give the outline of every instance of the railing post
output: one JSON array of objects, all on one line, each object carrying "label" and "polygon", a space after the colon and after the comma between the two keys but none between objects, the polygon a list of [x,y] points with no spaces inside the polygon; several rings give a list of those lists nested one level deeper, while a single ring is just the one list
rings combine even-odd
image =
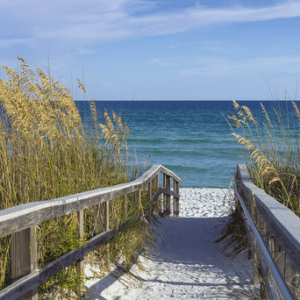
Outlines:
[{"label": "railing post", "polygon": [[[171,206],[171,199],[170,201],[171,195],[167,194],[163,195],[165,196],[165,214],[168,216],[170,216]],[[165,186],[166,189],[171,190],[171,176],[166,175],[165,178],[166,181],[164,182],[166,183]]]},{"label": "railing post", "polygon": [[[78,227],[77,228],[78,232],[78,236],[79,238],[83,238],[84,230],[84,210],[81,210],[77,212]],[[81,274],[81,277],[83,280],[84,276],[84,257],[83,257],[78,260],[77,260],[76,264],[77,270],[77,274]],[[84,290],[84,284],[82,281],[81,286],[81,291]],[[82,296],[84,295],[79,295]]]},{"label": "railing post", "polygon": [[142,209],[142,205],[141,201],[142,195],[142,190],[141,189],[136,192],[136,196],[137,206],[141,209]]},{"label": "railing post", "polygon": [[[261,260],[259,254],[258,243],[253,233],[253,240],[251,244],[253,244],[251,246],[253,271],[253,284],[260,284],[260,279],[259,275],[260,269],[260,262]],[[257,227],[257,216],[256,207],[255,198],[249,195],[249,197],[252,197],[252,201],[248,201],[250,202],[250,208],[249,212],[253,221]],[[256,255],[256,259],[255,257]]]},{"label": "railing post", "polygon": [[[258,244],[254,235],[251,229],[248,230],[250,230],[249,234],[252,235],[252,239],[249,235],[248,240],[248,259],[252,259],[253,272],[253,276],[252,283],[254,284],[258,284],[260,283],[259,272],[259,267],[256,262],[255,256],[257,257],[258,263],[259,265],[260,261],[260,257],[258,257]],[[256,217],[255,200],[255,199],[251,201],[248,201],[248,199],[244,199],[248,210],[255,224],[257,225]],[[243,194],[239,176],[238,174],[238,170],[237,168],[236,177],[236,179],[238,191],[243,197]],[[236,203],[236,207],[239,211],[239,208],[237,208],[241,205]],[[242,198],[246,198],[248,197],[244,197]],[[236,197],[236,192],[235,195]]]},{"label": "railing post", "polygon": [[297,292],[295,289],[290,286],[291,285],[296,288],[296,274],[297,272],[295,268],[292,264],[285,252],[284,251],[285,261],[285,269],[284,278],[293,296],[296,298]]},{"label": "railing post", "polygon": [[[151,192],[152,188],[152,182],[151,180],[148,184],[148,196],[147,194],[149,201],[150,201],[152,194],[152,190]],[[151,217],[153,212],[152,207],[152,205],[150,205],[149,210],[149,222],[151,222]]]},{"label": "railing post", "polygon": [[[252,244],[250,234],[250,230],[249,228],[248,237],[248,260],[252,259],[253,258]],[[242,196],[243,194],[241,185],[238,171],[238,167],[236,170],[236,183],[239,194]],[[241,205],[238,199],[235,188],[234,190],[235,202],[235,207],[239,212],[243,211],[241,209]],[[243,199],[248,210],[250,213],[250,209],[248,205],[249,203],[249,202],[246,196]]]},{"label": "railing post", "polygon": [[[234,188],[234,194],[235,204],[235,208],[238,212],[240,215],[241,211],[241,206],[236,193],[236,191]],[[238,191],[241,195],[241,193],[240,181],[238,177],[238,172],[236,172],[236,179],[238,190]]]},{"label": "railing post", "polygon": [[[161,196],[159,196],[156,202],[155,206],[158,213],[159,214],[163,213],[162,212],[161,203]],[[157,190],[159,186],[159,174],[154,178],[154,182],[153,186],[155,186],[155,190]]]},{"label": "railing post", "polygon": [[[259,284],[260,282],[259,272],[260,266],[260,259],[258,250],[258,243],[255,236],[253,234],[254,238],[252,244],[252,256],[253,274],[253,284]],[[253,201],[254,200],[250,201],[251,205],[250,210],[250,214],[252,218],[255,225],[257,225],[256,214],[255,200]]]},{"label": "railing post", "polygon": [[[267,245],[267,238],[266,229],[266,225],[263,219],[259,214],[260,213],[256,213],[257,215],[257,227],[264,241],[265,245]],[[267,286],[268,282],[267,276],[267,272],[264,272],[265,269],[266,271],[266,266],[263,266],[262,263],[261,256],[258,257],[259,261],[259,266],[261,273],[263,277],[263,281],[264,281],[266,288]],[[267,296],[265,290],[263,289],[263,285],[261,281],[260,284],[260,297],[263,299],[267,299]]]},{"label": "railing post", "polygon": [[[34,226],[13,234],[12,233],[11,246],[11,267],[12,283],[26,275],[36,270],[38,266],[37,265],[37,254],[36,231],[36,226]],[[20,297],[16,300],[38,300],[38,287],[37,287],[25,293]]]},{"label": "railing post", "polygon": [[[179,198],[177,197],[173,197],[173,213],[174,217],[179,217]],[[173,180],[173,189],[175,193],[179,194],[179,184],[174,178]]]},{"label": "railing post", "polygon": [[273,243],[274,245],[274,260],[283,278],[288,283],[288,286],[293,296],[296,296],[296,292],[289,284],[295,286],[296,282],[296,270],[291,263],[282,247],[281,246],[275,238]]},{"label": "railing post", "polygon": [[[105,225],[105,231],[109,231],[109,201],[107,201],[103,204],[105,204],[105,209],[104,213],[105,219],[104,217]],[[107,255],[106,260],[107,258],[107,262],[108,264],[110,260],[109,259],[110,255],[109,254],[109,241],[107,241]]]},{"label": "railing post", "polygon": [[[162,203],[163,201],[162,206],[162,212],[165,216],[166,208],[166,196],[163,192],[163,196]],[[165,190],[166,186],[166,174],[163,173],[163,187]]]},{"label": "railing post", "polygon": [[[157,190],[156,181],[156,177],[152,179],[151,184],[151,193],[152,193],[152,189],[155,188],[155,192]],[[150,195],[152,196],[152,194]]]}]

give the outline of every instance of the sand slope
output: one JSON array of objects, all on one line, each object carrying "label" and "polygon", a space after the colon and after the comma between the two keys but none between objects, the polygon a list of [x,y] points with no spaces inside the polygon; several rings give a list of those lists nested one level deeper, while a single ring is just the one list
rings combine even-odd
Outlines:
[{"label": "sand slope", "polygon": [[[241,277],[237,276],[230,268],[239,269],[246,278],[251,275],[251,262],[247,260],[246,252],[240,257],[245,265],[243,266],[224,257],[220,245],[213,242],[220,236],[220,226],[217,226],[223,218],[229,217],[224,211],[225,207],[223,200],[227,189],[197,189],[181,188],[180,193],[180,218],[160,219],[161,223],[159,231],[163,238],[158,243],[157,251],[152,252],[156,255],[145,258],[141,256],[140,259],[146,264],[147,272],[138,271],[135,265],[131,270],[132,275],[142,280],[142,286],[135,285],[135,281],[125,274],[120,278],[130,286],[130,290],[110,275],[102,279],[86,281],[85,287],[93,291],[93,295],[90,299],[186,299],[235,299],[234,295],[239,299],[249,299],[245,297],[238,296],[236,292],[231,295],[226,294],[226,291],[234,291],[238,286],[232,283],[230,279],[241,282]],[[85,265],[85,274],[91,277],[90,266]],[[231,201],[233,201],[233,196],[231,192]]]}]

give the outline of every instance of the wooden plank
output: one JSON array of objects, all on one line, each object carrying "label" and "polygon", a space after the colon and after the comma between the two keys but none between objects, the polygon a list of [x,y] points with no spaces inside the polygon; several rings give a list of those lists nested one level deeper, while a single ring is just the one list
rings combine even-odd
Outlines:
[{"label": "wooden plank", "polygon": [[[166,195],[167,194],[163,193],[163,202],[162,200],[163,204],[162,204],[163,206],[162,211],[165,216],[166,212]],[[166,179],[167,175],[165,174],[163,174],[163,188],[166,189]]]},{"label": "wooden plank", "polygon": [[[158,188],[158,184],[156,182],[157,177],[155,177],[152,181],[152,185],[155,189],[157,192]],[[158,200],[156,201],[155,202],[153,206],[153,212],[157,212],[158,210]]]},{"label": "wooden plank", "polygon": [[[12,237],[10,250],[11,252],[11,267],[12,283],[16,281],[26,275],[29,274],[37,269],[37,255],[36,232],[36,227],[31,227],[19,232],[13,234]],[[38,300],[38,288],[34,287],[21,296],[16,299],[20,300]]]},{"label": "wooden plank", "polygon": [[[78,223],[77,227],[78,235],[79,238],[83,238],[84,230],[84,211],[82,210],[78,212],[77,213],[77,219]],[[84,276],[84,257],[82,257],[76,261],[77,273],[78,274],[82,273],[81,274],[81,277],[83,280]],[[81,290],[84,290],[84,285],[82,281],[81,286]],[[79,295],[82,296],[84,295]]]},{"label": "wooden plank", "polygon": [[[105,231],[108,232],[109,230],[109,201],[108,201],[104,203],[105,207],[104,212]],[[107,263],[109,263],[110,259],[109,242],[107,239],[107,243],[106,250],[107,248],[106,257]]]},{"label": "wooden plank", "polygon": [[162,193],[163,193],[163,190],[160,186],[152,196],[149,202],[149,204],[151,204],[157,202],[157,200]]},{"label": "wooden plank", "polygon": [[[147,197],[149,198],[149,202],[150,201],[152,194],[152,182],[151,180],[148,184],[148,188]],[[147,215],[149,216],[148,218],[148,222],[151,222],[151,218],[153,211],[152,207],[151,205],[147,211]]]},{"label": "wooden plank", "polygon": [[[162,214],[163,214],[163,195],[164,197],[163,193],[158,197],[157,204],[158,202],[159,213]],[[159,186],[159,174],[156,179],[157,183],[157,186]]]},{"label": "wooden plank", "polygon": [[239,215],[240,214],[242,209],[235,190],[234,188],[234,194],[235,206],[235,210],[238,211]]},{"label": "wooden plank", "polygon": [[259,270],[260,258],[258,254],[258,244],[256,239],[254,237],[254,241],[252,243],[252,258],[253,274],[252,283],[254,284],[258,284],[260,283]]},{"label": "wooden plank", "polygon": [[25,292],[37,287],[44,282],[48,280],[62,270],[71,264],[75,262],[99,245],[108,238],[113,237],[115,233],[115,229],[114,231],[104,232],[96,236],[91,239],[86,243],[84,248],[78,248],[69,252],[58,259],[50,263],[41,269],[33,271],[33,272],[28,274],[17,280],[13,283],[0,291],[0,300],[14,300],[21,296]]},{"label": "wooden plank", "polygon": [[300,253],[300,219],[289,209],[277,201],[267,194],[261,189],[255,186],[250,180],[250,176],[245,165],[238,164],[237,168],[241,182],[243,192],[251,203],[253,201],[251,196],[253,189],[257,212],[261,215],[269,229],[287,254],[292,263],[295,267],[298,273],[300,273],[300,259],[299,261]]},{"label": "wooden plank", "polygon": [[[162,200],[160,195],[157,199],[156,204],[156,209],[159,214],[162,214],[163,213],[162,204]],[[159,186],[159,173],[155,178],[155,185],[157,188],[158,190]]]},{"label": "wooden plank", "polygon": [[180,179],[172,172],[160,165],[155,165],[140,177],[134,181],[117,185],[112,187],[102,188],[82,193],[72,195],[51,200],[29,203],[16,206],[0,211],[0,238],[37,225],[48,220],[71,214],[98,204],[115,199],[119,196],[138,191],[140,189],[147,187],[147,184],[161,172],[164,172],[175,179],[180,183]]},{"label": "wooden plank", "polygon": [[105,231],[108,231],[109,229],[109,201],[105,202]]},{"label": "wooden plank", "polygon": [[274,252],[275,262],[282,276],[288,285],[291,292],[292,292],[293,296],[297,296],[295,290],[290,287],[289,284],[294,285],[294,287],[296,283],[295,280],[296,270],[291,263],[282,247],[275,238],[274,241]]},{"label": "wooden plank", "polygon": [[149,200],[151,198],[152,194],[152,182],[154,181],[150,181],[148,184],[148,194]]},{"label": "wooden plank", "polygon": [[173,181],[173,186],[174,194],[175,192],[178,196],[174,196],[173,194],[173,213],[174,217],[179,217],[179,197],[178,197],[179,195],[179,184],[174,178]]},{"label": "wooden plank", "polygon": [[161,172],[173,178],[178,182],[180,183],[181,181],[181,179],[174,173],[163,166],[160,165],[160,172]]},{"label": "wooden plank", "polygon": [[[276,263],[278,255],[278,243],[275,238],[271,231],[269,229],[268,234],[268,249],[273,259],[277,266],[278,267],[277,263]],[[274,287],[273,288],[280,299],[280,294],[276,284],[273,284]],[[268,276],[270,276],[272,278],[271,272],[268,269]],[[274,282],[273,278],[272,281],[273,282]]]},{"label": "wooden plank", "polygon": [[[260,218],[259,214],[257,213],[256,220],[256,224],[268,249],[274,260],[280,272],[287,283],[296,286],[296,274],[297,270],[290,261],[287,255],[282,246],[278,242],[270,230],[269,229],[267,233],[267,225],[263,218]],[[267,279],[270,273],[267,267],[263,265],[260,257],[260,271],[263,277],[266,284],[267,294],[274,294],[275,290],[277,289],[272,278]],[[255,207],[258,203],[257,198],[254,194],[254,200],[250,192],[248,195],[248,199],[251,203],[251,207]],[[288,285],[290,290],[295,298],[297,292],[293,288]],[[261,297],[264,299],[265,295],[261,288]],[[273,197],[272,199],[277,202]],[[257,211],[257,206],[255,210]]]},{"label": "wooden plank", "polygon": [[277,266],[279,271],[283,277],[284,279],[284,269],[285,259],[283,255],[283,250],[281,246],[278,242],[274,236],[274,241],[273,239],[274,245],[274,260]]},{"label": "wooden plank", "polygon": [[[250,228],[250,224],[245,215],[242,208],[237,196],[236,191],[234,188],[235,202],[236,200],[235,205],[239,207],[239,210],[242,214],[242,216],[244,220],[245,228],[247,233],[247,237],[248,243],[247,241],[248,256],[248,260],[249,260],[253,258],[252,251],[252,242],[253,240],[252,236],[253,234],[251,229]],[[238,172],[238,168],[237,168],[235,176],[238,192],[243,199],[248,211],[250,212],[250,210],[249,205],[248,207],[249,202],[245,196],[242,190],[239,174]]]},{"label": "wooden plank", "polygon": [[[261,281],[260,288],[260,295],[261,299],[267,299],[267,294],[269,294],[273,291],[271,291],[270,281],[268,278],[268,271],[269,271],[266,263],[263,257],[260,254],[259,260],[260,258],[260,270],[263,277],[263,280],[265,285],[266,291],[263,288],[262,282]],[[257,227],[264,242],[264,243],[268,249],[268,240],[267,229],[266,224],[263,219],[258,213],[257,215],[257,221],[258,219]]]},{"label": "wooden plank", "polygon": [[[266,231],[265,224],[263,220],[258,213],[256,213],[256,217],[257,223],[256,225],[263,240],[266,246]],[[259,250],[258,257],[258,262],[259,260],[258,268],[260,273],[263,278],[263,280],[266,287],[268,286],[268,283],[266,275],[267,275],[265,266],[263,264],[265,263],[262,256],[261,257],[260,252]],[[263,288],[263,283],[261,280],[260,283],[260,295],[261,299],[267,299],[267,296],[265,291]]]},{"label": "wooden plank", "polygon": [[142,209],[142,205],[141,200],[142,196],[142,192],[140,189],[136,194],[137,206],[138,204],[139,209]]},{"label": "wooden plank", "polygon": [[245,227],[247,234],[246,234],[248,242],[247,248],[248,250],[248,260],[252,259],[253,258],[252,247],[252,243],[254,240],[253,233],[251,229],[250,224],[248,220],[244,214],[241,216],[243,216]]},{"label": "wooden plank", "polygon": [[268,245],[267,240],[267,228],[266,224],[263,219],[262,216],[261,218],[259,214],[259,230],[262,237],[266,246]]},{"label": "wooden plank", "polygon": [[[265,267],[265,272],[263,267],[263,276],[268,279],[266,280],[267,286],[266,284],[267,295],[269,295],[269,299],[279,299],[280,297],[280,295],[277,289],[275,281],[267,265]],[[274,237],[271,232],[267,228],[266,233],[266,245],[268,250],[271,255],[271,256],[274,261]]]},{"label": "wooden plank", "polygon": [[262,277],[265,285],[265,289],[264,291],[263,286],[264,285],[260,284],[260,299],[277,299],[279,300],[279,295],[276,289],[276,284],[270,272],[264,257],[261,254],[261,263],[260,268],[261,266],[261,271]]},{"label": "wooden plank", "polygon": [[[0,299],[26,299],[37,299],[37,286],[44,282],[72,263],[77,262],[77,272],[83,271],[83,261],[84,255],[92,250],[100,243],[114,235],[109,229],[109,201],[119,196],[125,195],[128,193],[138,194],[137,200],[141,204],[141,188],[144,188],[151,180],[155,180],[157,187],[159,183],[159,172],[162,171],[168,174],[168,178],[172,177],[180,182],[180,178],[172,172],[160,165],[154,165],[151,169],[146,172],[139,178],[133,182],[122,184],[112,187],[99,189],[91,191],[50,200],[24,204],[0,211],[0,237],[6,236],[10,234],[17,236],[22,240],[22,247],[31,251],[23,251],[24,255],[30,253],[30,258],[22,259],[25,263],[27,275],[18,275],[14,274],[14,283],[0,292]],[[85,244],[85,248],[81,248],[71,251],[54,262],[49,264],[37,272],[37,260],[36,237],[35,226],[42,222],[72,213],[77,212],[78,222],[78,232],[79,236],[83,236],[84,209],[95,205],[95,230],[100,231],[103,219],[104,219],[106,231],[97,235]],[[151,197],[151,201],[156,201],[160,194],[174,195],[179,198],[179,194],[167,189],[158,188],[155,194]],[[24,240],[29,241],[30,247],[24,247]],[[12,244],[16,248],[17,239],[15,238]],[[24,268],[15,267],[14,270],[24,270]],[[20,257],[20,255],[13,253],[12,257]],[[28,261],[30,261],[30,267],[28,272]],[[35,264],[31,263],[34,258]],[[100,222],[98,217],[100,213]],[[28,231],[30,237],[28,240]],[[101,216],[103,212],[105,216]],[[15,252],[20,250],[13,250]]]},{"label": "wooden plank", "polygon": [[[263,300],[264,294],[262,289],[262,285],[260,281],[260,275],[262,272],[262,264],[259,246],[254,234],[250,226],[249,222],[246,218],[242,209],[235,191],[235,197],[236,197],[235,201],[236,209],[243,213],[243,217],[247,234],[248,240],[248,259],[252,259],[252,284],[260,284],[260,294]],[[261,230],[258,224],[261,218],[257,213],[255,208],[255,202],[249,202],[245,196],[242,189],[241,183],[238,172],[236,174],[236,179],[238,191],[241,196],[242,197],[254,223],[258,226],[258,230]]]},{"label": "wooden plank", "polygon": [[285,267],[284,278],[293,296],[296,298],[297,291],[293,288],[289,285],[291,285],[296,288],[297,288],[296,283],[296,273],[297,273],[295,268],[289,259],[286,253],[284,251]]},{"label": "wooden plank", "polygon": [[171,190],[165,189],[164,188],[164,193],[168,195],[174,196],[175,197],[180,198],[180,195]]},{"label": "wooden plank", "polygon": [[[42,269],[36,270],[29,274],[24,276],[7,287],[0,291],[0,300],[15,300],[22,295],[22,293],[26,292],[36,287],[36,289],[39,285],[48,280],[59,272],[85,255],[107,240],[111,239],[116,233],[116,229],[111,230],[107,231],[101,233],[87,241],[83,248],[78,248],[67,253],[56,260],[43,267]],[[165,191],[161,188],[157,188],[159,189],[152,195],[150,202],[153,203],[157,201],[158,197]],[[119,230],[121,231],[127,224],[123,224]],[[140,218],[142,214],[140,213],[137,218]]]},{"label": "wooden plank", "polygon": [[[166,192],[165,197],[165,214],[168,216],[170,216],[171,208],[171,198],[170,194],[167,194]],[[171,190],[171,177],[167,175],[166,176],[166,184],[165,188],[168,190]]]}]

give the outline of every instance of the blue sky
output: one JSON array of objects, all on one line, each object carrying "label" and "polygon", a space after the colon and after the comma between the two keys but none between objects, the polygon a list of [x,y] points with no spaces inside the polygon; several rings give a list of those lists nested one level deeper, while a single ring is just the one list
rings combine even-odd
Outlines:
[{"label": "blue sky", "polygon": [[[284,90],[286,89],[291,100],[300,99],[296,95],[298,75],[300,71],[300,1],[246,0],[240,1],[218,0],[195,1],[189,0],[162,1],[138,0],[0,0],[0,64],[21,71],[21,63],[14,55],[23,58],[36,74],[36,65],[48,75],[48,49],[51,76],[72,90],[74,100],[87,100],[92,97],[96,100],[267,100],[277,99],[284,100]],[[81,94],[77,82],[77,77],[83,82],[87,92],[86,96]],[[1,69],[0,77],[8,79],[5,71]]]}]

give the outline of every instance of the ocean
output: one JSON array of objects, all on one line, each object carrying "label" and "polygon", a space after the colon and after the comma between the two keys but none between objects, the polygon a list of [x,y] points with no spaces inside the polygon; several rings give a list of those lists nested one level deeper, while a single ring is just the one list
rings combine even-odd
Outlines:
[{"label": "ocean", "polygon": [[[132,135],[127,137],[127,143],[132,167],[140,166],[138,177],[148,167],[155,164],[163,165],[181,178],[180,187],[185,188],[228,188],[231,182],[232,174],[236,169],[237,164],[241,164],[249,161],[247,151],[242,152],[244,146],[239,144],[232,134],[232,130],[222,114],[226,116],[231,115],[231,111],[237,115],[232,101],[95,101],[97,113],[99,118],[99,123],[105,124],[104,115],[106,109],[112,121],[112,110],[126,122]],[[267,122],[260,103],[262,103],[274,124],[280,124],[272,119],[272,108],[280,105],[284,129],[288,130],[286,112],[289,112],[288,119],[290,123],[290,129],[296,127],[299,133],[299,120],[295,118],[294,110],[290,101],[236,101],[241,106],[247,106],[262,127]],[[91,114],[89,101],[75,101],[87,134],[91,135]],[[295,131],[291,130],[292,150],[297,152]],[[99,147],[104,144],[104,140],[101,136],[101,130],[99,125],[98,130],[100,138]],[[234,131],[242,135],[243,131],[239,128]],[[130,181],[134,177],[129,168]],[[252,123],[251,127],[255,137],[255,128]],[[4,113],[0,105],[0,114]],[[160,185],[162,185],[162,176],[160,176]],[[234,125],[234,121],[230,120],[230,124]],[[295,101],[299,107],[299,101]],[[279,136],[281,132],[277,129]]]},{"label": "ocean", "polygon": [[[112,120],[112,110],[126,122],[131,133],[127,138],[128,148],[131,155],[132,166],[136,166],[136,157],[141,167],[142,174],[145,162],[149,165],[160,164],[172,171],[181,178],[180,188],[228,188],[231,182],[232,174],[238,164],[244,163],[242,149],[244,149],[231,134],[232,131],[222,114],[229,115],[231,111],[237,114],[232,101],[95,101],[100,123],[105,124],[103,115],[106,109]],[[259,122],[266,122],[260,103],[264,105],[271,118],[272,108],[274,101],[237,101],[240,106],[244,105],[248,107]],[[86,115],[85,126],[89,132],[91,114],[88,101],[75,101],[83,122]],[[289,121],[294,120],[292,105],[288,101]],[[286,112],[286,101],[276,101],[275,105],[279,106]],[[239,129],[236,132],[241,134],[243,130]],[[162,175],[159,182],[162,184]],[[299,107],[299,101],[295,101]],[[284,125],[286,130],[288,125]]]}]

